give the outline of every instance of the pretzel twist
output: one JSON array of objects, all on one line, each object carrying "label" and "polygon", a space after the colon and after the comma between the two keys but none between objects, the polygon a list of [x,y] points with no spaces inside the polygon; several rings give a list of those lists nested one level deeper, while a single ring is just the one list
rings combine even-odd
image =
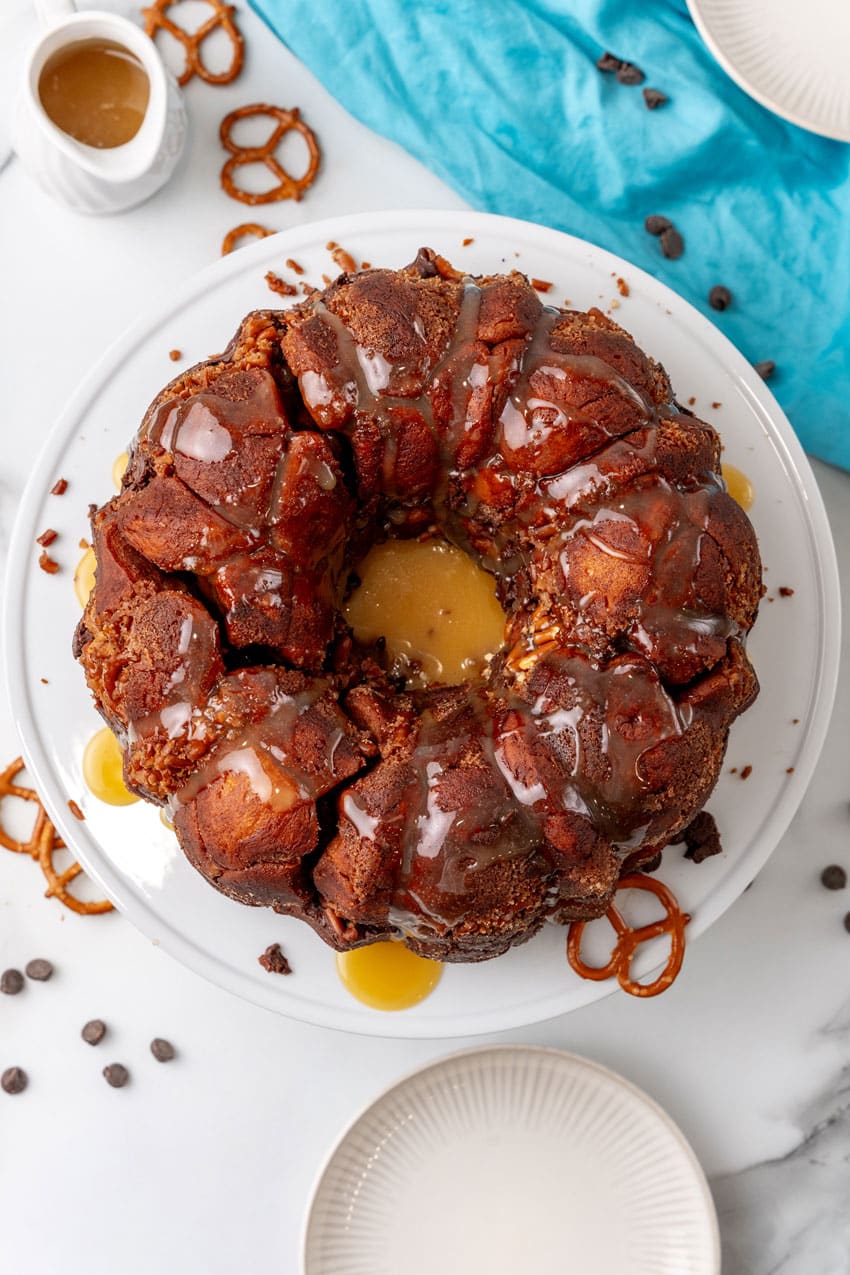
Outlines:
[{"label": "pretzel twist", "polygon": [[[253,104],[238,108],[225,116],[220,125],[220,138],[222,145],[230,154],[221,171],[221,185],[229,196],[247,205],[259,205],[290,199],[298,201],[315,180],[320,165],[320,151],[315,133],[301,118],[298,108],[287,109],[265,104]],[[304,139],[308,149],[308,166],[302,177],[293,177],[277,160],[275,152],[285,135],[292,131],[299,133]],[[266,115],[277,122],[266,141],[260,146],[243,147],[233,140],[232,128],[240,119]],[[261,193],[246,191],[236,184],[233,176],[239,168],[252,163],[261,163],[277,179],[277,185]]]},{"label": "pretzel twist", "polygon": [[230,254],[239,240],[247,236],[254,236],[261,239],[276,233],[258,223],[243,223],[230,229],[226,234],[222,243],[222,255]]},{"label": "pretzel twist", "polygon": [[[581,958],[581,945],[586,921],[575,921],[568,927],[567,954],[570,965],[582,978],[599,981],[615,976],[623,990],[632,996],[647,997],[658,995],[670,987],[681,969],[685,948],[685,928],[691,918],[681,910],[671,890],[656,878],[640,873],[630,873],[620,879],[617,889],[638,889],[655,895],[664,906],[665,916],[657,921],[635,928],[629,925],[612,901],[605,914],[617,937],[608,962],[600,967],[587,965]],[[644,985],[631,977],[631,964],[640,945],[669,932],[671,939],[671,950],[664,968],[653,982]]]},{"label": "pretzel twist", "polygon": [[68,887],[82,872],[82,866],[74,860],[63,872],[57,872],[52,858],[56,851],[66,849],[65,843],[57,832],[35,790],[13,782],[26,765],[20,757],[10,763],[0,774],[0,804],[7,796],[34,802],[37,808],[33,829],[28,839],[24,841],[13,838],[0,823],[0,845],[12,852],[26,854],[38,862],[48,884],[44,896],[56,898],[65,906],[78,914],[87,915],[104,913],[113,910],[113,904],[107,900],[92,901],[82,900],[72,894]]},{"label": "pretzel twist", "polygon": [[[155,39],[157,32],[163,30],[173,37],[183,48],[185,57],[184,69],[178,78],[179,85],[184,87],[195,74],[207,84],[229,84],[238,76],[244,63],[244,40],[234,20],[235,7],[220,0],[204,0],[213,10],[212,15],[195,30],[190,32],[176,23],[165,12],[180,0],[153,0],[152,4],[142,10],[145,32],[151,39]],[[213,72],[206,66],[201,53],[202,42],[219,27],[225,32],[234,47],[229,67],[221,72]]]}]

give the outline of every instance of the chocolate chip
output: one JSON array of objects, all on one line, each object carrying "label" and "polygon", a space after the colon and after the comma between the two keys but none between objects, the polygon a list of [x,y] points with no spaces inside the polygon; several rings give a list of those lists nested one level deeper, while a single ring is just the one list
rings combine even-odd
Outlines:
[{"label": "chocolate chip", "polygon": [[728,308],[732,301],[732,295],[730,290],[722,285],[717,285],[712,287],[708,295],[709,306],[718,311],[723,311]]},{"label": "chocolate chip", "polygon": [[661,232],[660,237],[660,242],[663,255],[667,258],[674,260],[680,258],[684,252],[685,246],[684,239],[674,226],[670,226]]},{"label": "chocolate chip", "polygon": [[121,1088],[129,1081],[129,1072],[121,1063],[114,1063],[105,1067],[102,1074],[110,1086],[116,1088]]},{"label": "chocolate chip", "polygon": [[282,951],[279,943],[274,943],[268,947],[258,960],[261,965],[267,972],[284,975],[291,974],[291,966]]},{"label": "chocolate chip", "polygon": [[24,979],[19,969],[11,968],[4,971],[0,977],[0,993],[11,995],[16,995],[24,988]]},{"label": "chocolate chip", "polygon": [[101,1020],[95,1019],[87,1022],[81,1030],[81,1036],[83,1040],[93,1046],[100,1044],[106,1033],[106,1024]]},{"label": "chocolate chip", "polygon": [[844,868],[839,865],[834,864],[828,866],[822,871],[820,879],[822,884],[826,889],[833,890],[837,890],[845,888],[847,884],[847,874]]},{"label": "chocolate chip", "polygon": [[652,88],[645,88],[643,91],[643,96],[647,109],[654,110],[668,102],[668,97],[659,90]]},{"label": "chocolate chip", "polygon": [[28,978],[37,981],[48,981],[51,977],[54,971],[54,967],[50,961],[40,958],[36,958],[27,963],[25,967],[25,972]]},{"label": "chocolate chip", "polygon": [[770,360],[764,360],[754,364],[754,369],[763,380],[768,381],[774,374],[776,367],[775,361]]},{"label": "chocolate chip", "polygon": [[658,215],[650,215],[645,218],[644,226],[645,230],[649,233],[657,236],[668,229],[672,228],[672,222],[664,216]]},{"label": "chocolate chip", "polygon": [[635,86],[640,84],[644,81],[645,77],[644,73],[636,66],[628,62],[623,62],[616,71],[616,77],[619,83],[630,86]]},{"label": "chocolate chip", "polygon": [[14,1095],[23,1092],[27,1086],[28,1080],[26,1072],[20,1067],[14,1066],[5,1070],[0,1078],[0,1086],[6,1093]]},{"label": "chocolate chip", "polygon": [[168,1041],[162,1038],[156,1038],[151,1041],[150,1048],[151,1052],[156,1060],[160,1062],[166,1062],[174,1059],[175,1055],[175,1050],[172,1044]]},{"label": "chocolate chip", "polygon": [[601,71],[606,73],[619,71],[623,64],[622,60],[616,57],[606,50],[596,62],[596,67]]},{"label": "chocolate chip", "polygon": [[691,822],[674,840],[674,843],[685,843],[686,847],[684,857],[698,864],[709,858],[722,852],[722,847],[716,823],[712,815],[706,811],[701,811]]}]

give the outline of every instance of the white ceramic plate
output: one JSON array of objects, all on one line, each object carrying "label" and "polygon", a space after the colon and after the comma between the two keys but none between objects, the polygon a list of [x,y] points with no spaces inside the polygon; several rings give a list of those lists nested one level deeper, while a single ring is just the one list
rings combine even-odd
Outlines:
[{"label": "white ceramic plate", "polygon": [[[837,672],[839,615],[836,561],[822,502],[800,445],[769,391],[745,360],[705,318],[649,275],[594,246],[539,226],[472,213],[397,212],[340,218],[296,229],[238,251],[173,291],[160,310],[118,341],[82,385],[56,426],[24,496],[10,556],[5,634],[9,690],[30,770],[61,831],[91,875],[141,929],[182,961],[240,996],[306,1021],[378,1035],[445,1037],[486,1032],[535,1022],[593,1001],[616,985],[579,980],[566,965],[564,929],[550,926],[532,942],[482,966],[449,966],[433,996],[408,1011],[386,1015],[353,1001],[338,981],[332,954],[304,923],[227,901],[194,872],[151,806],[109,807],[89,795],[82,780],[81,759],[86,742],[101,724],[69,649],[79,611],[70,583],[80,537],[87,534],[86,505],[112,495],[110,472],[154,394],[177,371],[167,352],[177,347],[188,364],[222,348],[248,309],[275,304],[262,276],[293,256],[315,283],[334,270],[324,245],[334,239],[359,260],[401,267],[426,243],[477,273],[514,265],[555,283],[548,299],[582,306],[619,304],[613,313],[667,367],[682,400],[696,396],[696,407],[724,431],[727,459],[750,475],[757,493],[752,515],[761,543],[773,597],[779,585],[793,587],[794,597],[764,604],[750,647],[763,689],[757,705],[735,726],[724,774],[710,804],[721,828],[726,853],[696,867],[675,847],[666,856],[662,874],[691,915],[690,942],[739,896],[772,851],[799,804],[825,736]],[[274,940],[282,942],[296,972],[288,979],[268,974],[256,963],[259,953]],[[61,533],[52,549],[63,571],[51,577],[38,570],[35,537],[48,525]],[[635,966],[643,973],[666,958],[662,939]],[[70,482],[61,500],[47,494],[60,474]],[[69,799],[83,807],[85,823],[69,816]],[[615,277],[626,278],[632,294],[620,300]],[[753,765],[746,784],[728,770]]]},{"label": "white ceramic plate", "polygon": [[850,3],[846,0],[723,0],[688,0],[689,11],[702,37],[721,66],[746,93],[778,115],[803,128],[839,141],[850,141],[850,78],[846,69],[850,43]]},{"label": "white ceramic plate", "polygon": [[471,1275],[562,1274],[567,1270],[596,1275],[715,1275],[720,1269],[718,1227],[709,1188],[691,1148],[668,1116],[642,1092],[608,1069],[569,1053],[530,1047],[497,1047],[451,1056],[414,1073],[384,1093],[343,1134],[319,1177],[305,1228],[302,1275]]}]

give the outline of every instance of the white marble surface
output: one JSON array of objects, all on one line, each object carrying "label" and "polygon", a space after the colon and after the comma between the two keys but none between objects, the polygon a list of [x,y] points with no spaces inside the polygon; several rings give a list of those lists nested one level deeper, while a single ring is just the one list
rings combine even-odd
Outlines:
[{"label": "white marble surface", "polygon": [[[280,1019],[236,1001],[187,972],[140,937],[122,917],[78,918],[42,898],[34,865],[0,851],[0,969],[42,954],[57,963],[56,977],[0,1004],[0,1068],[21,1064],[31,1075],[28,1092],[14,1099],[0,1093],[0,1270],[21,1275],[134,1275],[157,1270],[192,1275],[296,1270],[301,1220],[314,1174],[341,1126],[387,1082],[448,1048],[446,1043],[383,1041],[339,1035]],[[846,1275],[850,1267],[850,936],[841,925],[850,894],[827,893],[817,882],[821,866],[837,861],[850,870],[850,664],[846,637],[844,669],[828,745],[803,806],[781,845],[749,891],[689,952],[684,972],[669,994],[645,1003],[617,995],[566,1018],[499,1038],[568,1047],[612,1066],[646,1089],[679,1121],[713,1180],[720,1213],[727,1275]],[[225,90],[194,83],[186,90],[193,134],[186,159],[172,184],[145,207],[112,219],[86,220],[50,203],[12,160],[0,174],[0,347],[3,351],[0,488],[0,551],[5,549],[19,494],[53,418],[105,345],[170,285],[217,256],[223,231],[248,215],[218,190],[217,122],[232,106],[260,99],[300,105],[324,143],[323,175],[303,203],[262,210],[259,220],[280,228],[340,211],[395,206],[460,207],[460,201],[417,164],[352,121],[248,12],[240,11],[249,49],[245,77]],[[850,594],[850,476],[817,465],[837,542],[845,591]],[[0,23],[3,71],[28,20],[22,0],[4,0]],[[110,1039],[94,1051],[79,1040],[80,1026],[95,1015],[110,1023]],[[113,1059],[131,1067],[132,1084],[120,1092],[106,1087],[99,1069]],[[153,1035],[169,1036],[180,1049],[176,1062],[161,1067],[146,1050]],[[0,705],[0,759],[12,758],[18,747],[4,697]]]}]

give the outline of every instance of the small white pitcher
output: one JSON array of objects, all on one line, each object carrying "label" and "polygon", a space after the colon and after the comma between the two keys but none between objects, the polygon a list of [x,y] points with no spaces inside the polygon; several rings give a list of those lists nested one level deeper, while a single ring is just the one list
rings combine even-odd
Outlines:
[{"label": "small white pitcher", "polygon": [[[73,0],[35,0],[43,32],[28,59],[14,120],[13,146],[23,165],[50,195],[79,212],[94,214],[114,213],[145,201],[168,180],[178,163],[186,136],[186,114],[181,92],[150,38],[127,18],[100,11],[75,12]],[[39,97],[39,77],[48,58],[65,45],[88,39],[111,40],[125,47],[138,58],[148,77],[150,88],[147,110],[139,131],[129,142],[113,148],[98,149],[79,142],[59,129],[46,114]]]}]

